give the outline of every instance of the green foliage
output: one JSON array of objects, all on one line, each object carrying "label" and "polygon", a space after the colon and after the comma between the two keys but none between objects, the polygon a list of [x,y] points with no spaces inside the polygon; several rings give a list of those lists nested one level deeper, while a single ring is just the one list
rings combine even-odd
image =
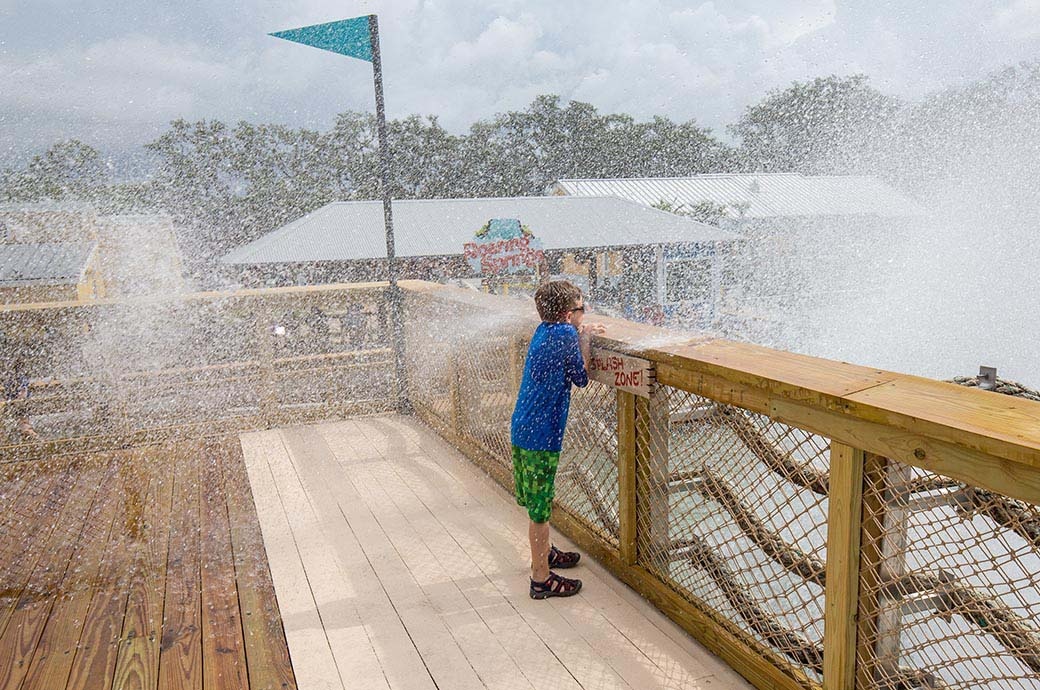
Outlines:
[{"label": "green foliage", "polygon": [[901,105],[897,99],[883,94],[870,86],[865,75],[842,77],[832,75],[804,83],[796,82],[785,89],[773,91],[762,101],[746,109],[739,122],[728,130],[742,142],[740,158],[742,168],[749,171],[776,172],[799,172],[807,174],[846,174],[869,171],[878,162],[875,155],[890,136]]},{"label": "green foliage", "polygon": [[109,172],[97,150],[77,140],[58,142],[42,154],[34,156],[23,171],[5,170],[0,187],[0,197],[7,201],[37,201],[42,199],[63,200],[85,200],[103,196],[110,182]]},{"label": "green foliage", "polygon": [[732,208],[726,204],[717,204],[708,199],[692,205],[670,202],[663,199],[652,205],[654,208],[690,218],[708,224],[718,226],[725,218],[738,217],[744,212],[743,204],[736,205]]}]

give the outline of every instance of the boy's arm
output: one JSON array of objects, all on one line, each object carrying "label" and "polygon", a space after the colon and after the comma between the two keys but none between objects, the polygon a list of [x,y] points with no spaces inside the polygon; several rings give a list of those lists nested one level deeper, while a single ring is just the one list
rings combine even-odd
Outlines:
[{"label": "boy's arm", "polygon": [[590,372],[591,342],[592,334],[587,331],[579,331],[579,347],[586,375]]},{"label": "boy's arm", "polygon": [[593,336],[605,333],[605,327],[601,324],[590,323],[581,325],[578,330],[579,334],[579,345],[586,373],[588,375],[591,355],[591,341]]}]

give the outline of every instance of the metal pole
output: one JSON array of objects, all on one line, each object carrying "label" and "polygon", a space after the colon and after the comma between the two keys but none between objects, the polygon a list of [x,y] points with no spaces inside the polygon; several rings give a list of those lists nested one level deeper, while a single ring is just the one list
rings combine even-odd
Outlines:
[{"label": "metal pole", "polygon": [[392,215],[390,180],[390,153],[387,139],[377,15],[369,15],[369,26],[375,89],[378,138],[379,142],[380,176],[384,214],[391,309],[391,327],[398,387],[398,409],[403,412],[408,411],[407,394],[407,383],[404,356],[404,340],[402,314],[401,295],[397,280],[397,270]]}]

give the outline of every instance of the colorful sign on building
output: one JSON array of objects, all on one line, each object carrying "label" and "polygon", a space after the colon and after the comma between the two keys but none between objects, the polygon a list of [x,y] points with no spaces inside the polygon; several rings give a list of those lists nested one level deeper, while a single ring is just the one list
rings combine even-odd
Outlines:
[{"label": "colorful sign on building", "polygon": [[491,219],[475,234],[474,241],[464,243],[464,255],[472,269],[485,275],[513,274],[536,271],[544,256],[541,241],[534,237],[533,233],[517,219]]}]

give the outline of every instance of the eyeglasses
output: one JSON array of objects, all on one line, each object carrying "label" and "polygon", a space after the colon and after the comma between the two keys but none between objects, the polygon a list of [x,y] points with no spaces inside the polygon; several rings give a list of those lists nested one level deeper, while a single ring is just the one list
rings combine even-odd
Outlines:
[{"label": "eyeglasses", "polygon": [[571,311],[573,312],[578,311],[585,312],[588,305],[587,304],[583,304],[572,309]]}]

